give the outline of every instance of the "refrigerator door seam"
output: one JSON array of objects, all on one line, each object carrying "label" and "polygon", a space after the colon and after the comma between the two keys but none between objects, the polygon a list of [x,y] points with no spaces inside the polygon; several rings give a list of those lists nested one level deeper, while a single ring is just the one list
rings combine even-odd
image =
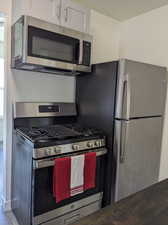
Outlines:
[{"label": "refrigerator door seam", "polygon": [[163,115],[154,115],[156,116],[152,116],[138,117],[131,117],[127,119],[114,118],[116,119],[114,120],[121,121],[127,121],[134,120],[143,119],[147,119],[154,118],[163,117]]}]

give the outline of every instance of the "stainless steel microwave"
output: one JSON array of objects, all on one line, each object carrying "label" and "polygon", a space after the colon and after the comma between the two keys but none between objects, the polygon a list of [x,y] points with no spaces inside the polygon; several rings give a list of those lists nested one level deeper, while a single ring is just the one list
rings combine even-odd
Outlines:
[{"label": "stainless steel microwave", "polygon": [[92,36],[88,34],[79,32],[74,30],[49,23],[33,17],[27,16],[22,16],[12,27],[12,68],[50,73],[70,75],[75,75],[81,72],[90,72],[91,70]]}]

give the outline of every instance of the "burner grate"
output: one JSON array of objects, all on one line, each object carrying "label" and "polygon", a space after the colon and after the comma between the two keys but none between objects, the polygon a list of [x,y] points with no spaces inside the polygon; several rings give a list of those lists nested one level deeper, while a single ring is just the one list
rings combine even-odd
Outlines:
[{"label": "burner grate", "polygon": [[20,128],[21,131],[27,136],[31,139],[34,140],[48,139],[49,140],[56,139],[61,140],[65,139],[64,140],[69,138],[78,137],[82,135],[80,132],[76,131],[66,127],[59,125],[54,125],[52,126],[43,127],[37,128],[39,127],[25,128]]},{"label": "burner grate", "polygon": [[41,127],[35,127],[19,128],[19,132],[20,132],[26,137],[30,140],[34,142],[41,143],[50,142],[60,141],[64,141],[72,139],[73,141],[78,138],[88,138],[92,137],[96,135],[96,136],[101,134],[101,132],[95,129],[84,128],[77,124],[66,124],[62,125],[53,125]]}]

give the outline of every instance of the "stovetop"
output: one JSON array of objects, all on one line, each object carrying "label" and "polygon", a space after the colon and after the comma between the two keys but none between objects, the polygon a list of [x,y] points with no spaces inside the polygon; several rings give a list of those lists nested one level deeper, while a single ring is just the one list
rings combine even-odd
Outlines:
[{"label": "stovetop", "polygon": [[19,134],[20,134],[33,143],[40,145],[40,147],[49,145],[53,145],[57,143],[59,144],[64,143],[70,143],[78,141],[82,141],[87,140],[99,138],[102,134],[101,131],[95,129],[89,128],[84,128],[81,126],[77,124],[66,124],[64,125],[54,125],[39,127],[21,127],[16,129]]},{"label": "stovetop", "polygon": [[73,103],[31,103],[19,102],[15,105],[14,110],[15,112],[13,137],[15,141],[20,145],[23,150],[28,149],[32,152],[32,159],[39,159],[58,156],[59,155],[82,153],[88,151],[98,151],[105,148],[106,144],[106,140],[104,132],[100,130],[89,128],[84,126],[78,121],[77,116],[76,105]]}]

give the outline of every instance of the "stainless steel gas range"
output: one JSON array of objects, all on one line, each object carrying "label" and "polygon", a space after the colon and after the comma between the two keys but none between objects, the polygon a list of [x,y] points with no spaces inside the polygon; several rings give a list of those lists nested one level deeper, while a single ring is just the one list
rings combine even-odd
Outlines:
[{"label": "stainless steel gas range", "polygon": [[[68,103],[23,103],[17,102],[14,108],[15,116],[14,120],[12,170],[12,209],[20,225],[56,225],[69,224],[100,209],[102,205],[105,175],[106,157],[107,152],[104,134],[99,130],[87,127],[83,128],[77,121],[76,104]],[[96,168],[95,187],[78,194],[65,199],[58,203],[53,196],[53,167],[57,158],[71,157],[88,153],[89,152],[96,152]]]}]

